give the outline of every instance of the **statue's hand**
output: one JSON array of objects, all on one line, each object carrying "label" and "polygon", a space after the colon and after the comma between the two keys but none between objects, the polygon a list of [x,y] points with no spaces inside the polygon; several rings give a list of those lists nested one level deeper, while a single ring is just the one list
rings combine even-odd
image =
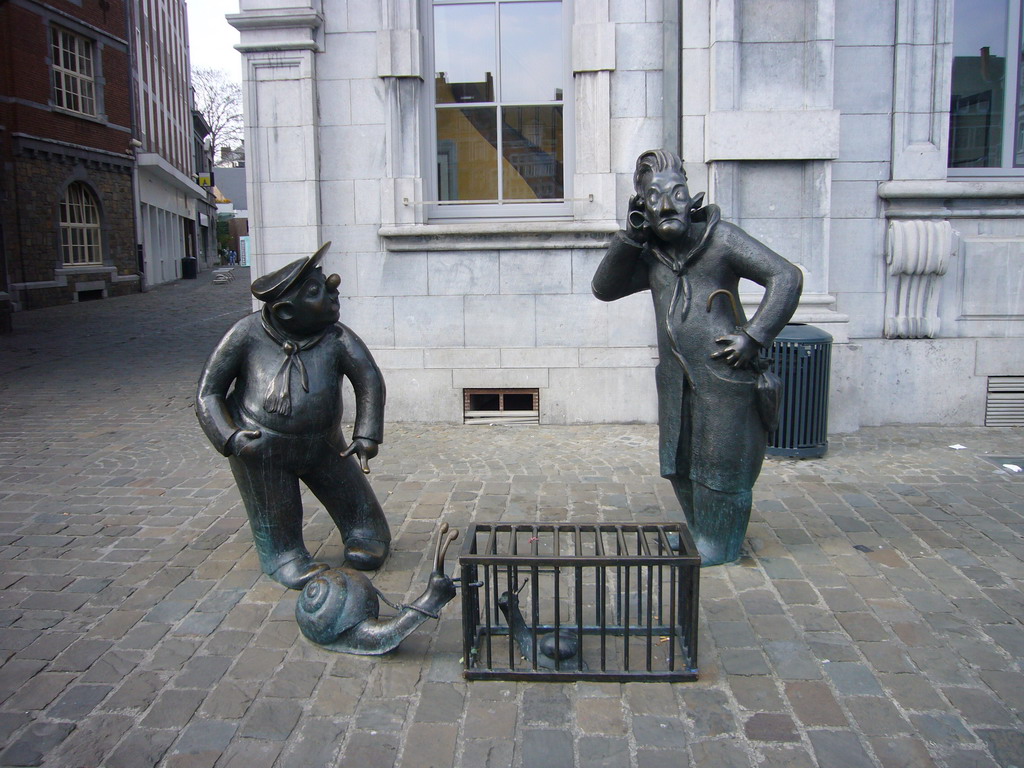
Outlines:
[{"label": "statue's hand", "polygon": [[646,220],[644,200],[636,195],[630,197],[628,208],[626,222],[626,233],[627,237],[637,243],[644,244],[649,238],[650,228]]},{"label": "statue's hand", "polygon": [[379,450],[379,445],[376,441],[366,438],[356,437],[346,450],[341,453],[341,457],[346,458],[355,454],[358,458],[359,463],[362,470],[365,474],[369,474],[370,471],[368,462],[378,454]]},{"label": "statue's hand", "polygon": [[240,429],[233,434],[228,443],[229,455],[242,457],[251,452],[250,447],[260,438],[262,434],[260,430],[248,430]]},{"label": "statue's hand", "polygon": [[760,346],[752,337],[742,332],[727,334],[715,339],[715,343],[727,345],[711,354],[711,359],[722,359],[733,368],[740,368],[749,365],[759,352]]}]

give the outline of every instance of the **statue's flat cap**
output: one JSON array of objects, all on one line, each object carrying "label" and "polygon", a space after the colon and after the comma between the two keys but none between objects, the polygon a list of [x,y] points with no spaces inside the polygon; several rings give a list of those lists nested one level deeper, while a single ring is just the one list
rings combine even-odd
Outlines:
[{"label": "statue's flat cap", "polygon": [[294,261],[275,271],[262,276],[252,282],[251,291],[255,298],[266,303],[278,300],[292,288],[298,284],[315,269],[332,243],[328,241],[321,246],[316,252],[307,258]]}]

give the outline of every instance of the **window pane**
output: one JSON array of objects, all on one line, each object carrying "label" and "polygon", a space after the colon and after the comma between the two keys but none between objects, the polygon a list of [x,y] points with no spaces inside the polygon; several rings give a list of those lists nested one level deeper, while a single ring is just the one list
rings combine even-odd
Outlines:
[{"label": "window pane", "polygon": [[437,103],[494,102],[494,75],[496,68],[494,6],[489,5],[443,5],[434,8],[434,63]]},{"label": "window pane", "polygon": [[1002,133],[1006,63],[1007,0],[956,0],[954,11],[954,31],[949,166],[954,168],[973,167],[997,167],[1001,165]]},{"label": "window pane", "polygon": [[561,101],[563,90],[563,45],[561,4],[557,2],[521,2],[500,4],[501,76],[500,98],[502,102],[542,102]]},{"label": "window pane", "polygon": [[498,195],[497,166],[497,124],[495,108],[490,107],[437,109],[437,126],[438,199],[444,201],[495,200]]},{"label": "window pane", "polygon": [[[1018,37],[1016,53],[1018,64],[1015,111],[1015,124],[1014,167],[1024,167],[1024,34]],[[1024,7],[1021,8],[1022,18],[1018,20],[1018,28],[1024,24]]]},{"label": "window pane", "polygon": [[506,107],[502,109],[503,119],[502,132],[504,160],[503,197],[510,200],[555,199],[563,197],[562,106],[532,106],[528,107]]}]

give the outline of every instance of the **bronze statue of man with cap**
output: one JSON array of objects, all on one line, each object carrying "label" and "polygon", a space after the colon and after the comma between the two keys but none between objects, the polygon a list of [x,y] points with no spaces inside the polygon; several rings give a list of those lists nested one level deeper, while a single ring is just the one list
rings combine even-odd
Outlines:
[{"label": "bronze statue of man with cap", "polygon": [[[196,400],[197,415],[204,432],[218,451],[227,457],[245,505],[262,571],[284,586],[297,590],[328,565],[315,562],[303,542],[300,479],[325,507],[342,535],[348,564],[360,570],[376,570],[387,557],[391,538],[385,515],[365,475],[383,437],[384,381],[365,343],[339,320],[339,275],[325,276],[319,263],[331,243],[326,243],[314,254],[252,281],[252,294],[265,305],[236,323],[214,349],[200,377]],[[355,391],[356,415],[352,443],[346,443],[342,427],[342,379],[347,376]]]}]

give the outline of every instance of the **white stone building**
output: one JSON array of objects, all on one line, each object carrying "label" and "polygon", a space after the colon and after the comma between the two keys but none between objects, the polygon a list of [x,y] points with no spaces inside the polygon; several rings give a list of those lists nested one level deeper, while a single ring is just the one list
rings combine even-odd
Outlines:
[{"label": "white stone building", "polygon": [[136,130],[137,187],[136,214],[137,241],[141,246],[143,275],[148,286],[182,278],[182,258],[197,258],[207,252],[198,238],[209,236],[213,206],[207,190],[197,184],[190,71],[185,0],[132,0],[130,5],[134,67],[133,111]]},{"label": "white stone building", "polygon": [[692,192],[706,190],[724,213],[805,271],[805,293],[796,319],[826,329],[834,338],[830,427],[838,432],[888,422],[985,424],[989,389],[1024,390],[1024,166],[1017,69],[1021,44],[1021,0],[267,0],[244,0],[230,22],[242,32],[251,229],[257,276],[333,240],[327,267],[342,274],[343,319],[369,343],[389,382],[389,419],[461,422],[470,390],[528,390],[544,423],[655,420],[653,314],[647,294],[605,305],[590,296],[590,281],[606,240],[624,218],[634,160],[642,150],[666,146],[685,157]]}]

